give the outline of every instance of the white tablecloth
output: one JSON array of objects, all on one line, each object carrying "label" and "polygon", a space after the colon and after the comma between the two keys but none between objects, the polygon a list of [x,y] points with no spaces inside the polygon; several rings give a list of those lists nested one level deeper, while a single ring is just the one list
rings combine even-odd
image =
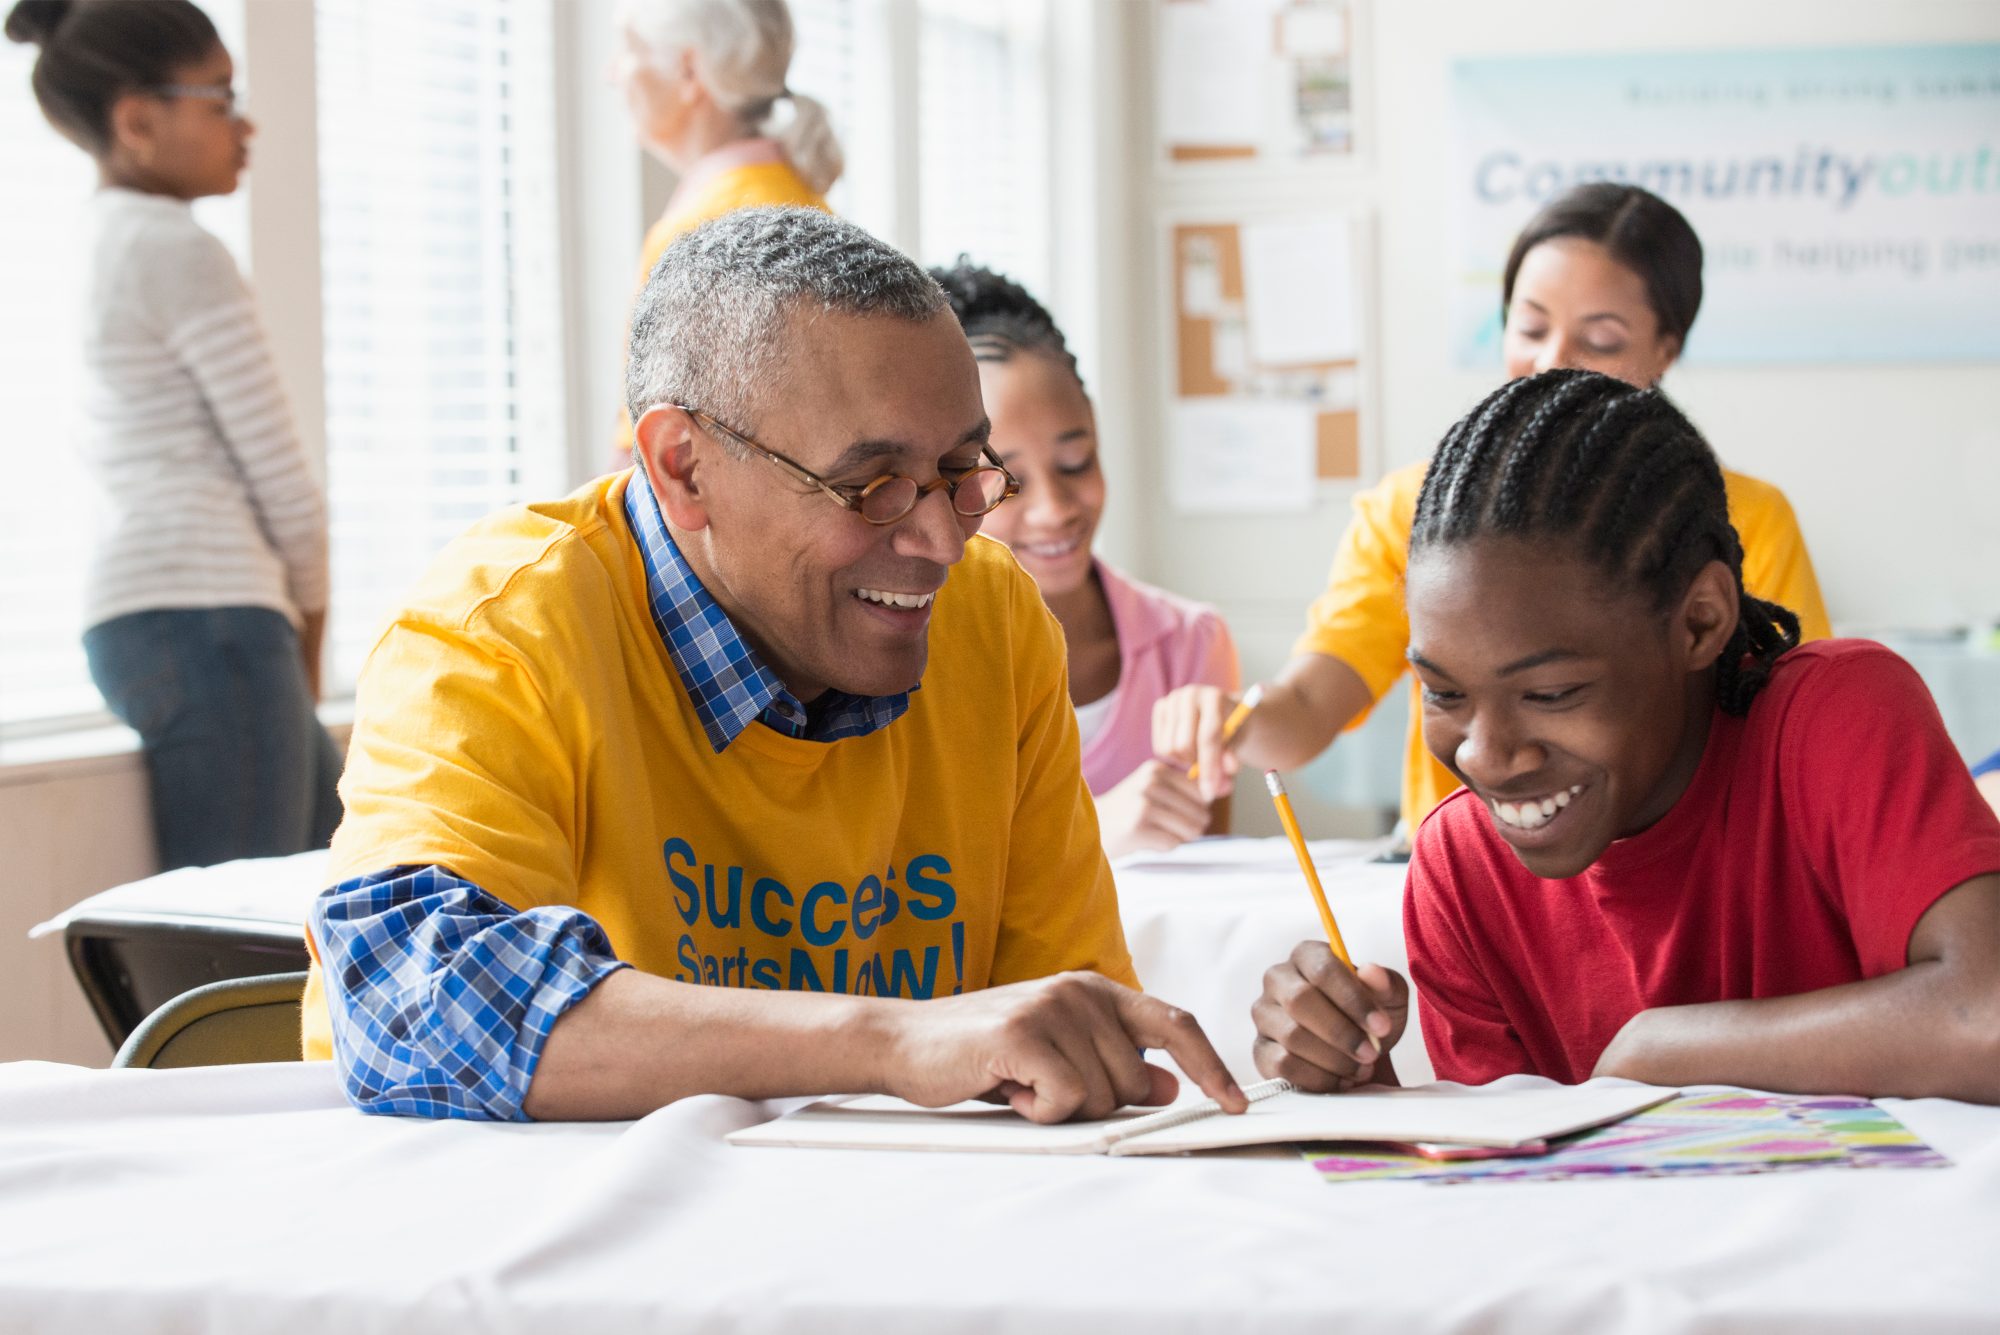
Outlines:
[{"label": "white tablecloth", "polygon": [[1891,1104],[1906,1122],[1959,1162],[1943,1170],[1826,1170],[1757,1177],[1519,1185],[1323,1184],[1300,1159],[1281,1151],[1160,1160],[735,1149],[719,1137],[768,1115],[770,1107],[715,1097],[691,1099],[633,1124],[516,1126],[368,1118],[346,1108],[327,1065],[110,1072],[22,1063],[0,1068],[0,1331],[153,1332],[707,1331],[716,1332],[1323,1332],[1865,1332],[1992,1329],[2000,1324],[2000,1111],[1937,1101]]},{"label": "white tablecloth", "polygon": [[[2000,1328],[2000,1111],[1934,1100],[1888,1105],[1958,1165],[1946,1170],[1825,1170],[1756,1177],[1515,1185],[1326,1184],[1282,1149],[1163,1161],[730,1149],[720,1136],[773,1114],[777,1106],[699,1097],[630,1124],[509,1126],[367,1118],[347,1108],[327,1065],[112,1072],[27,1063],[0,1067],[0,1331],[386,1331],[1115,1332],[1356,1331],[1938,1331]],[[1196,1012],[1238,1069],[1247,1071],[1248,1008],[1263,970],[1317,923],[1283,844],[1206,844],[1118,869],[1128,933],[1148,985]],[[1400,967],[1399,867],[1369,865],[1363,845],[1320,845],[1319,862],[1354,953]],[[275,897],[308,893],[309,860],[239,870],[207,882],[220,903],[257,881]],[[1421,1079],[1420,1049],[1410,1044],[1398,1066]],[[189,910],[190,880],[162,910]]]}]

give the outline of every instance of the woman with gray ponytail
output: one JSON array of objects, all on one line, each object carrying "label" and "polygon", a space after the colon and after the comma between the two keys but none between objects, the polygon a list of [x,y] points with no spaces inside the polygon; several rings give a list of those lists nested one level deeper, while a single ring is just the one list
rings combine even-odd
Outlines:
[{"label": "woman with gray ponytail", "polygon": [[[785,0],[627,0],[621,15],[623,49],[614,70],[642,145],[677,174],[678,182],[665,210],[645,236],[638,278],[641,286],[669,243],[708,219],[745,207],[798,204],[826,210],[824,195],[844,169],[843,155],[821,102],[790,90],[786,79],[794,48],[794,28]],[[628,465],[633,438],[629,415],[621,414],[615,468]]]}]

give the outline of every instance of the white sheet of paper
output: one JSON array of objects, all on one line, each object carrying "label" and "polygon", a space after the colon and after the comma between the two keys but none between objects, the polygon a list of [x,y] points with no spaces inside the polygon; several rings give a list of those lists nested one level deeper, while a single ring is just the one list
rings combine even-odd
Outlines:
[{"label": "white sheet of paper", "polygon": [[1245,326],[1240,320],[1220,320],[1213,325],[1212,368],[1218,377],[1231,382],[1241,382],[1251,370]]},{"label": "white sheet of paper", "polygon": [[1314,491],[1315,409],[1311,404],[1232,397],[1182,399],[1172,408],[1169,436],[1171,454],[1170,489],[1174,508],[1187,513],[1298,512],[1309,508]]},{"label": "white sheet of paper", "polygon": [[1358,373],[1353,368],[1341,368],[1325,373],[1323,378],[1324,394],[1321,406],[1325,411],[1358,407],[1360,386]]},{"label": "white sheet of paper", "polygon": [[1678,1091],[1619,1081],[1576,1086],[1474,1087],[1443,1083],[1402,1089],[1370,1089],[1326,1097],[1296,1092],[1277,1080],[1245,1087],[1250,1109],[1240,1116],[1223,1116],[1212,1101],[1192,1097],[1154,1116],[1149,1110],[1127,1109],[1109,1120],[1035,1125],[1007,1108],[973,1102],[930,1111],[883,1095],[824,1100],[726,1137],[737,1146],[1059,1154],[1110,1153],[1121,1157],[1270,1144],[1358,1141],[1433,1141],[1473,1145],[1512,1146],[1612,1121],[1663,1101]]},{"label": "white sheet of paper", "polygon": [[1260,365],[1279,366],[1352,359],[1358,356],[1351,228],[1346,218],[1246,224],[1240,231],[1250,354]]},{"label": "white sheet of paper", "polygon": [[1269,15],[1259,5],[1173,3],[1160,6],[1159,122],[1164,143],[1174,146],[1239,146],[1260,144],[1265,135],[1265,97],[1262,85],[1270,58]]},{"label": "white sheet of paper", "polygon": [[1288,57],[1322,56],[1338,56],[1346,50],[1346,27],[1342,11],[1328,6],[1304,8],[1291,8],[1281,12],[1281,49]]},{"label": "white sheet of paper", "polygon": [[1184,263],[1182,270],[1182,310],[1185,315],[1201,318],[1211,318],[1221,313],[1225,304],[1219,268],[1212,262]]}]

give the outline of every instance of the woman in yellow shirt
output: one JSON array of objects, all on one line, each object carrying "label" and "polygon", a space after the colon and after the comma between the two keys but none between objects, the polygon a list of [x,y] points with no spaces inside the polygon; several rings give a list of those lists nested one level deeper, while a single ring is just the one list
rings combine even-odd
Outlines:
[{"label": "woman in yellow shirt", "polygon": [[[1503,276],[1503,351],[1510,380],[1558,367],[1596,370],[1642,387],[1655,386],[1679,356],[1701,301],[1702,249],[1694,230],[1672,205],[1637,187],[1606,182],[1579,186],[1556,198],[1532,218],[1513,246]],[[1265,768],[1296,769],[1322,752],[1342,730],[1356,726],[1405,671],[1408,636],[1402,585],[1414,508],[1428,462],[1400,469],[1355,499],[1355,516],[1337,552],[1326,590],[1313,604],[1292,658],[1225,750],[1221,728],[1236,699],[1211,687],[1187,687],[1159,702],[1153,740],[1158,754],[1179,764],[1199,761],[1209,797],[1228,792],[1239,762]],[[1786,497],[1770,483],[1724,470],[1729,511],[1744,548],[1743,579],[1750,592],[1795,611],[1805,641],[1830,636],[1830,627],[1802,534]],[[1400,814],[1409,833],[1460,784],[1424,747],[1418,708],[1411,708]]]},{"label": "woman in yellow shirt", "polygon": [[[673,239],[712,218],[742,208],[773,204],[827,208],[824,196],[843,170],[844,158],[822,103],[791,90],[785,81],[795,45],[792,19],[784,0],[630,0],[621,16],[623,48],[613,68],[641,144],[677,175],[677,185],[661,217],[646,231],[638,274],[639,287]],[[629,413],[621,411],[612,469],[630,466],[633,435]]]}]

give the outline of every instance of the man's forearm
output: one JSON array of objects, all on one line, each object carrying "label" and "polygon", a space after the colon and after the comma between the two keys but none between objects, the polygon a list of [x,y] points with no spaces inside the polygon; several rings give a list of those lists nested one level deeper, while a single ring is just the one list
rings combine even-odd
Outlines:
[{"label": "man's forearm", "polygon": [[554,1024],[543,1048],[522,1109],[538,1120],[610,1120],[634,1118],[693,1094],[714,1093],[757,1099],[809,1094],[878,1092],[885,1089],[892,1012],[918,1003],[889,999],[686,985],[630,969],[608,976]]},{"label": "man's forearm", "polygon": [[1949,1098],[2000,1104],[2000,1006],[1939,961],[1926,961],[1881,977],[1794,996],[1657,1008],[1633,1017],[1601,1057],[1594,1072],[1665,1085],[1715,1083],[1786,1092]]}]

